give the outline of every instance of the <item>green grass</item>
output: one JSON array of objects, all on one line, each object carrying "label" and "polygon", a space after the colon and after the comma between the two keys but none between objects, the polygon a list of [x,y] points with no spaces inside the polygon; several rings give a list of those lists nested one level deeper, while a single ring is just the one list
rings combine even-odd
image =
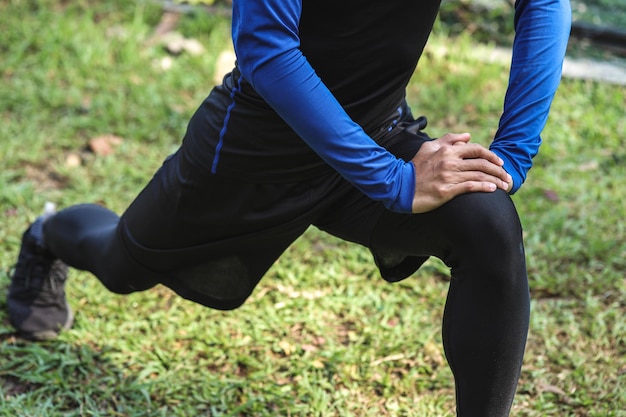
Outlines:
[{"label": "green grass", "polygon": [[572,6],[573,18],[577,21],[585,22],[600,27],[623,30],[626,28],[626,4],[619,0],[572,0]]},{"label": "green grass", "polygon": [[[447,270],[432,260],[412,278],[391,286],[380,279],[367,251],[311,229],[276,263],[244,307],[231,313],[208,310],[176,297],[162,287],[125,297],[109,294],[91,275],[72,270],[68,287],[69,299],[77,314],[75,327],[53,342],[36,344],[16,339],[6,317],[6,299],[0,296],[0,416],[454,416],[453,383],[440,345],[440,319],[447,289]],[[79,202],[98,202],[120,213],[181,139],[188,119],[213,85],[215,57],[229,45],[229,23],[224,19],[200,13],[185,15],[176,28],[187,37],[200,39],[207,51],[202,55],[169,57],[161,46],[148,43],[162,11],[152,2],[15,0],[0,2],[0,154],[4,165],[0,175],[0,267],[6,272],[16,259],[21,232],[39,213],[45,201],[52,200],[62,207]],[[514,196],[524,225],[533,300],[529,343],[513,416],[626,416],[626,213],[625,88],[565,79],[555,101],[542,148],[525,186]],[[502,65],[478,63],[468,51],[476,46],[466,37],[447,40],[440,25],[408,91],[415,113],[429,115],[431,135],[469,130],[477,142],[486,144],[495,132],[508,72]],[[89,139],[111,133],[124,139],[111,156],[99,156],[87,151]],[[6,291],[8,273],[0,273],[0,290]],[[160,64],[171,57],[172,67],[164,71]],[[82,162],[78,167],[67,162],[76,157]]]}]

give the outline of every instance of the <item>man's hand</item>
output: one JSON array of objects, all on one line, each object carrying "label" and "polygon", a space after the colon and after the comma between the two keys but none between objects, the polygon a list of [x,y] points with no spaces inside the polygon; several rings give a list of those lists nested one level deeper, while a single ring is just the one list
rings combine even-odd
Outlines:
[{"label": "man's hand", "polygon": [[458,195],[469,192],[492,192],[499,188],[508,191],[512,184],[512,178],[502,167],[504,162],[495,154],[479,144],[469,144],[470,133],[455,134],[449,133],[440,138],[423,144],[411,162],[415,165],[416,185],[412,208],[413,213],[422,213],[435,209]]}]

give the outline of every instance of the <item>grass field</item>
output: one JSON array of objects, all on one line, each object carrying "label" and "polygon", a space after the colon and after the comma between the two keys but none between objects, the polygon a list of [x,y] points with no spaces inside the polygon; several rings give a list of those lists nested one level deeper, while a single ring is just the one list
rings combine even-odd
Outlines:
[{"label": "grass field", "polygon": [[[111,295],[89,274],[72,271],[68,285],[69,300],[77,314],[75,327],[51,343],[29,343],[16,339],[6,317],[6,298],[0,295],[0,416],[454,416],[453,383],[441,348],[440,323],[449,274],[441,264],[432,260],[412,278],[393,285],[381,281],[367,251],[311,229],[276,263],[244,307],[231,313],[204,309],[159,288],[125,297]],[[191,114],[213,85],[217,55],[229,45],[229,21],[198,12],[183,16],[176,27],[185,37],[200,40],[205,52],[171,55],[152,37],[163,13],[156,3],[119,1],[0,0],[0,187],[0,290],[4,293],[9,281],[8,272],[16,258],[23,229],[38,215],[47,200],[61,207],[80,202],[96,202],[121,213],[167,155],[176,149]],[[565,79],[554,103],[540,153],[524,187],[514,197],[524,225],[533,300],[530,336],[513,416],[626,416],[626,95],[626,88]],[[472,41],[466,37],[446,38],[446,27],[439,25],[409,89],[409,100],[416,113],[429,115],[429,134],[436,136],[451,131],[472,131],[474,140],[486,144],[495,132],[507,79],[507,67],[475,61]],[[115,136],[112,152],[90,150],[90,140]]]}]

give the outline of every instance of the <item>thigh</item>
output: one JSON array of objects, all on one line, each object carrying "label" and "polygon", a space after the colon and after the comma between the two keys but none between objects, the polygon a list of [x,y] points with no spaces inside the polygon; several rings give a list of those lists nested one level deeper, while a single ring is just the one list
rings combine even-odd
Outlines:
[{"label": "thigh", "polygon": [[388,211],[382,205],[360,196],[358,192],[349,193],[340,209],[334,210],[332,215],[314,224],[319,228],[343,239],[361,244],[369,248],[383,278],[391,283],[411,276],[431,255],[441,259],[450,267],[455,268],[464,260],[475,262],[490,262],[499,256],[498,262],[508,263],[512,255],[516,262],[523,262],[522,234],[519,219],[513,203],[508,194],[500,190],[493,193],[470,193],[459,196],[435,210],[419,214],[404,214]]},{"label": "thigh", "polygon": [[[335,202],[325,214],[314,222],[315,226],[337,237],[366,246],[370,249],[383,278],[389,281],[397,281],[406,277],[416,271],[428,257],[413,250],[406,251],[393,248],[388,249],[382,245],[376,243],[374,232],[383,218],[393,219],[401,227],[402,222],[416,220],[415,215],[394,213],[387,210],[383,205],[368,198],[345,181],[332,196]],[[377,142],[399,158],[407,161],[411,160],[425,141],[432,140],[429,136],[421,130],[426,127],[426,120],[423,116],[416,120],[403,122],[392,131],[377,138]],[[389,231],[392,236],[394,231]]]},{"label": "thigh", "polygon": [[434,256],[439,258],[452,268],[467,267],[471,262],[471,268],[492,268],[497,265],[502,265],[505,269],[509,265],[523,265],[524,261],[521,224],[513,203],[506,192],[499,190],[492,193],[470,193],[461,195],[433,211],[421,214],[403,215],[387,212],[381,215],[372,234],[370,248],[379,262],[386,268],[399,274],[393,277],[395,281],[404,278],[415,271],[416,260]]},{"label": "thigh", "polygon": [[[342,180],[336,184],[330,197],[332,203],[328,205],[322,216],[316,219],[314,224],[321,229],[343,239],[369,246],[372,231],[380,215],[387,210],[381,203],[371,200],[346,181]],[[426,126],[426,118],[422,116],[415,120],[405,120],[390,131],[385,131],[375,136],[376,142],[397,157],[406,161],[410,161],[418,151],[423,143],[432,139],[422,131]]]},{"label": "thigh", "polygon": [[163,165],[122,216],[123,225],[137,243],[154,251],[187,252],[191,249],[218,243],[227,251],[231,249],[257,245],[267,239],[265,235],[288,235],[310,224],[310,204],[306,183],[254,183],[205,172],[188,164],[178,152],[166,159]]},{"label": "thigh", "polygon": [[308,182],[282,183],[253,183],[219,175],[206,174],[189,165],[176,153],[165,161],[164,165],[120,218],[120,233],[128,251],[137,262],[165,276],[161,282],[182,296],[213,308],[226,309],[235,308],[245,301],[263,276],[288,246],[304,232],[325,204],[332,184],[338,182],[335,177],[317,178]]}]

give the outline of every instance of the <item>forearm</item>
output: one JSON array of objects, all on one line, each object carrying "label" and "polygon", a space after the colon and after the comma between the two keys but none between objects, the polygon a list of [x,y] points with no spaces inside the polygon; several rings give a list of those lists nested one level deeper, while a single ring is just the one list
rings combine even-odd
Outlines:
[{"label": "forearm", "polygon": [[537,154],[541,141],[541,133],[546,123],[550,107],[561,78],[562,64],[568,40],[571,21],[571,12],[568,0],[518,0],[516,4],[515,21],[515,36],[509,83],[505,98],[504,109],[496,135],[490,149],[504,160],[504,167],[513,178],[512,194],[519,189],[532,165],[532,158]]},{"label": "forearm", "polygon": [[[276,78],[276,68],[284,67],[285,63],[278,59],[269,63],[257,72],[257,76],[266,80],[255,87],[266,100],[315,152],[345,178],[371,198],[383,202],[391,211],[410,212],[413,193],[414,175],[412,164],[400,160],[378,145],[354,122],[350,119],[341,106],[328,90],[307,66],[308,62],[302,62],[297,65],[298,69]],[[285,89],[292,94],[284,93]]]},{"label": "forearm", "polygon": [[297,22],[300,11],[296,2],[291,2],[292,10],[272,1],[235,2],[233,36],[240,69],[244,77],[264,99],[299,135],[321,158],[366,195],[385,204],[391,210],[402,212],[411,212],[414,187],[414,170],[412,164],[399,159],[377,144],[349,117],[340,104],[320,79],[300,51],[297,33]]}]

